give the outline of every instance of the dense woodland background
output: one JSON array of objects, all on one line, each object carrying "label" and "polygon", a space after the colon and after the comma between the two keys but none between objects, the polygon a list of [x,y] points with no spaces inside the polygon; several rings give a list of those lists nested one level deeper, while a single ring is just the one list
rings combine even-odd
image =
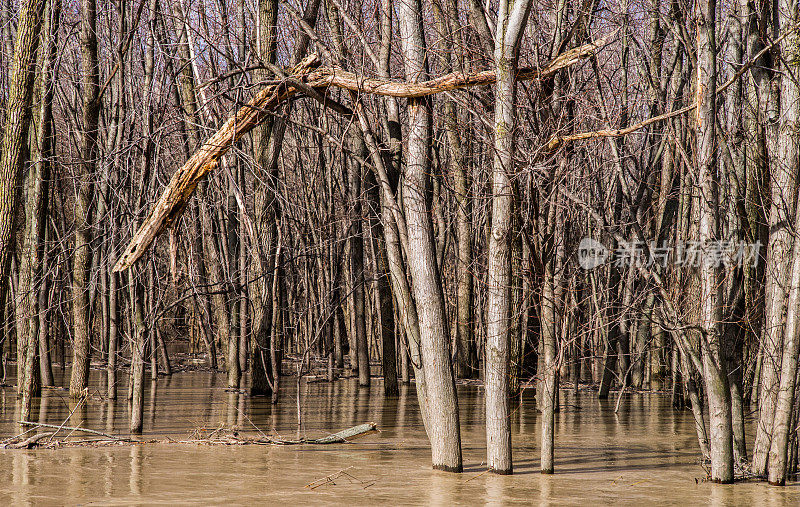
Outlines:
[{"label": "dense woodland background", "polygon": [[[71,367],[70,395],[85,396],[89,367],[106,368],[109,399],[124,385],[133,405],[131,431],[141,430],[142,385],[172,371],[169,352],[204,353],[209,367],[226,371],[229,386],[279,400],[281,368],[329,379],[356,374],[364,387],[381,374],[386,395],[414,379],[435,467],[456,472],[462,468],[455,379],[482,378],[486,389],[487,465],[500,474],[513,472],[509,412],[520,389],[533,385],[542,414],[542,472],[553,472],[553,424],[560,389],[592,384],[605,399],[612,389],[669,391],[676,409],[693,409],[701,454],[710,460],[711,478],[722,482],[753,475],[781,485],[798,466],[796,373],[800,290],[798,97],[798,4],[792,1],[634,0],[605,1],[459,0],[113,0],[1,0],[0,85],[4,126],[0,175],[0,246],[3,356],[15,360],[24,420],[40,387],[53,385],[53,367]],[[637,241],[646,259],[655,245],[742,243],[762,245],[755,263],[606,263],[589,271],[578,266],[578,244],[589,236],[612,250]],[[179,168],[193,171],[159,238],[128,270],[112,270]],[[414,95],[409,85],[451,73],[428,93]],[[221,128],[230,143],[202,145]],[[745,442],[745,425],[756,421],[755,441]],[[329,80],[338,72],[351,86]]]}]

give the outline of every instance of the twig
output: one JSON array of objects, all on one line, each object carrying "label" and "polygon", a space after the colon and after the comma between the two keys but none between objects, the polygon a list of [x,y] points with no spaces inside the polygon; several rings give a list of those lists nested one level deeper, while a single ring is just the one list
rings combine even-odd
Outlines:
[{"label": "twig", "polygon": [[65,429],[75,431],[79,431],[102,436],[115,440],[120,441],[128,441],[131,439],[123,438],[119,437],[98,431],[80,427],[75,427],[60,425],[56,425],[26,421],[19,421],[20,424],[27,425],[33,425],[37,427],[53,428],[58,430]]},{"label": "twig", "polygon": [[2,446],[27,434],[35,430],[37,428],[33,427],[19,434],[12,437],[6,439],[1,442],[0,441],[0,446]]},{"label": "twig", "polygon": [[308,484],[305,487],[313,490],[324,485],[329,484],[335,485],[334,480],[343,476],[355,481],[365,489],[375,484],[375,481],[367,482],[369,481],[364,481],[348,473],[346,471],[355,467],[351,466]]},{"label": "twig", "polygon": [[487,468],[486,470],[464,481],[464,483],[470,482],[472,480],[482,476],[490,472],[492,470]]},{"label": "twig", "polygon": [[[59,433],[59,431],[63,428],[66,423],[72,416],[77,409],[85,402],[86,398],[86,391],[79,401],[75,406],[70,412],[66,419],[63,421],[61,426],[57,428],[56,432],[50,436],[49,440],[52,440],[55,435]],[[43,424],[39,424],[39,426],[43,426]],[[36,424],[34,423],[27,423],[30,424]],[[25,423],[20,423],[23,424]]]},{"label": "twig", "polygon": [[305,486],[307,488],[314,489],[323,484],[316,484],[319,483],[330,482],[334,479],[342,474],[347,470],[354,468],[352,465],[341,470],[336,472],[317,480],[313,481]]},{"label": "twig", "polygon": [[[684,114],[693,110],[697,107],[697,102],[692,104],[680,109],[657,116],[649,118],[631,126],[620,129],[606,129],[588,132],[577,133],[561,137],[555,136],[546,144],[546,150],[551,153],[569,142],[606,137],[620,137],[637,131],[654,123],[672,118]],[[722,85],[715,90],[715,94],[720,94],[733,84],[737,80],[748,70],[766,53],[792,33],[796,31],[798,27],[794,26],[772,42],[766,46],[758,53],[741,67],[738,72]]]}]

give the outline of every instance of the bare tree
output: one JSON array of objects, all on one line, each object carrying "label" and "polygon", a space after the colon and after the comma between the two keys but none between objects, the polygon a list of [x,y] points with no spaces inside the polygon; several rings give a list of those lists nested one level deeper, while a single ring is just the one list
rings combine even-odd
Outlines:
[{"label": "bare tree", "polygon": [[512,461],[509,398],[511,307],[511,252],[514,194],[511,179],[514,169],[514,148],[516,77],[517,61],[520,43],[532,3],[524,0],[512,3],[506,1],[500,2],[495,39],[495,69],[497,78],[495,87],[494,156],[492,175],[492,207],[488,257],[488,282],[486,364],[485,368],[486,400],[487,466],[496,473],[509,474],[513,469]]}]

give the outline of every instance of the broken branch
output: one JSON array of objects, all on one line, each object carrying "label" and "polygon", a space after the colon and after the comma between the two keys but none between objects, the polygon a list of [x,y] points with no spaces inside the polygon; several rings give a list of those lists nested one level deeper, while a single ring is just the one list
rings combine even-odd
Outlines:
[{"label": "broken branch", "polygon": [[[697,106],[696,102],[683,108],[644,120],[634,125],[620,129],[605,129],[568,135],[563,137],[555,136],[546,144],[546,151],[552,152],[571,142],[604,137],[619,137],[632,133],[655,123],[673,118],[694,110]],[[789,35],[797,30],[797,25],[788,30],[782,35],[766,46],[741,67],[728,81],[716,89],[716,94],[720,94],[733,84],[765,54]]]},{"label": "broken branch", "polygon": [[[417,98],[462,88],[493,84],[496,77],[494,71],[484,71],[473,74],[453,73],[420,83],[411,83],[375,78],[365,78],[338,68],[319,68],[320,60],[317,55],[310,55],[286,73],[289,79],[265,87],[233,116],[175,173],[151,212],[129,243],[114,267],[115,273],[129,268],[143,255],[161,231],[177,222],[200,181],[217,166],[221,157],[228,151],[235,142],[258,125],[276,108],[293,97],[310,88],[321,94],[331,87],[366,93],[404,98]],[[541,69],[523,68],[518,71],[517,80],[538,80],[543,79],[586,58],[603,46],[613,37],[612,33],[596,41],[567,51]]]}]

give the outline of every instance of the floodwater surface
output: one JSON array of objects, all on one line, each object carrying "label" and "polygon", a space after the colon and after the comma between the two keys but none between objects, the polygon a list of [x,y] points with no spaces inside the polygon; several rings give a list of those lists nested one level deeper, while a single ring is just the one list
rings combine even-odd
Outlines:
[{"label": "floodwater surface", "polygon": [[[532,391],[526,391],[512,417],[515,475],[498,477],[485,472],[485,432],[483,424],[483,391],[478,387],[458,386],[465,473],[459,475],[436,471],[430,467],[430,452],[412,386],[403,386],[399,398],[385,398],[379,378],[368,388],[358,388],[354,379],[314,383],[286,379],[280,404],[272,406],[268,400],[226,391],[224,375],[186,371],[150,384],[146,390],[143,439],[196,437],[218,428],[236,428],[242,433],[315,438],[366,422],[376,422],[380,431],[347,444],[286,446],[231,446],[153,443],[107,447],[22,450],[0,450],[0,505],[79,504],[125,505],[136,504],[213,504],[242,505],[265,504],[327,504],[372,505],[376,503],[453,505],[458,504],[633,504],[800,505],[800,482],[779,489],[757,481],[722,486],[697,480],[706,475],[698,461],[697,442],[690,411],[673,411],[666,396],[655,394],[625,395],[616,414],[616,400],[598,401],[595,393],[562,391],[560,412],[556,416],[556,474],[548,477],[539,473],[539,420]],[[80,426],[127,437],[128,408],[123,387],[116,403],[102,399],[101,373],[93,370],[91,390],[95,394],[79,407],[69,401],[65,391],[46,391],[32,411],[41,423],[62,424],[71,413],[67,426]],[[0,389],[0,440],[18,434],[18,404],[13,387]]]}]

